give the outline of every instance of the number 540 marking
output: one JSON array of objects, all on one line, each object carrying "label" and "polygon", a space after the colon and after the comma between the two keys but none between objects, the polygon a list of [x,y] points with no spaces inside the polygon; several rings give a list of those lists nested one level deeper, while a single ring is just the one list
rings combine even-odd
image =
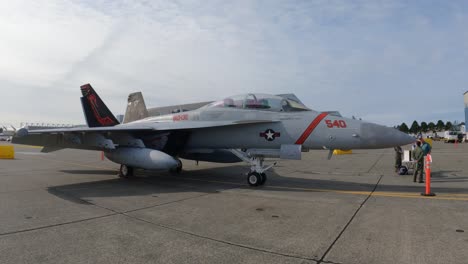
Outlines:
[{"label": "number 540 marking", "polygon": [[329,120],[325,120],[325,124],[326,123],[328,128],[334,128],[332,127],[342,128],[346,128],[347,126],[346,122],[343,120],[333,120],[335,121]]}]

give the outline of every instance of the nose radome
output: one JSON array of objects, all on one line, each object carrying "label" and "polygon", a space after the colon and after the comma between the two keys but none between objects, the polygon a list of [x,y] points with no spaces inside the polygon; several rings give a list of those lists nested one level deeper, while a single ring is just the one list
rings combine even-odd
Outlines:
[{"label": "nose radome", "polygon": [[385,148],[390,147],[401,146],[409,144],[414,142],[415,138],[394,128],[384,126],[371,123],[361,123],[361,148]]}]

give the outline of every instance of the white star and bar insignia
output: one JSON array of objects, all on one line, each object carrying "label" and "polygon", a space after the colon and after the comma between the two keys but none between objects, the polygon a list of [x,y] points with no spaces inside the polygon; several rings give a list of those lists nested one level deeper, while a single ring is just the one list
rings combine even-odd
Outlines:
[{"label": "white star and bar insignia", "polygon": [[275,140],[276,137],[280,137],[280,133],[279,132],[275,132],[275,131],[271,129],[268,129],[264,132],[259,133],[260,137],[264,137],[267,141],[271,141]]}]

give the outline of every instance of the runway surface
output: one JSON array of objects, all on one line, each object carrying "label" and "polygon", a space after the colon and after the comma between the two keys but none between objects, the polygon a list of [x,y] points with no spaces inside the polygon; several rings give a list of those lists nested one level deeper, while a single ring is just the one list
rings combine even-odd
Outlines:
[{"label": "runway surface", "polygon": [[327,161],[327,151],[313,151],[303,154],[303,161],[282,161],[268,173],[268,181],[265,186],[254,188],[248,186],[244,174],[248,168],[244,163],[229,165],[184,161],[184,170],[179,176],[163,172],[138,171],[134,179],[117,178],[118,165],[100,160],[100,152],[66,150],[45,154],[40,153],[40,148],[16,145],[16,160],[0,160],[0,263],[263,263],[468,263],[468,144],[446,144],[436,142],[433,149],[433,190],[438,196],[428,198],[420,196],[425,184],[413,183],[411,175],[399,176],[393,173],[394,149],[374,150],[355,150],[352,155],[335,156]]}]

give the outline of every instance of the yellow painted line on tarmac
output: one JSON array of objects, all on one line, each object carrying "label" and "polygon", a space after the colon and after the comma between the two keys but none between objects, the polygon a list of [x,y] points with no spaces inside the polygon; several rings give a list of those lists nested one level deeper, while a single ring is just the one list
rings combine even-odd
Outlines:
[{"label": "yellow painted line on tarmac", "polygon": [[[374,196],[385,197],[408,198],[433,199],[438,200],[453,200],[468,201],[468,194],[459,194],[441,193],[437,193],[436,196],[429,197],[420,195],[420,192],[416,193],[402,192],[381,192],[377,191],[371,194]],[[360,195],[368,196],[372,192],[366,191],[350,191],[327,189],[315,189],[301,188],[297,188],[278,186],[272,186],[270,185],[266,188],[273,188],[289,190],[298,190],[318,192],[327,192],[343,194]],[[421,192],[425,192],[423,188],[421,188]]]},{"label": "yellow painted line on tarmac", "polygon": [[444,195],[457,196],[464,197],[468,197],[468,194],[459,194],[461,193],[453,194],[447,194],[443,193],[439,195],[441,195],[446,196]]},{"label": "yellow painted line on tarmac", "polygon": [[[371,194],[374,196],[386,197],[409,198],[419,198],[426,199],[449,200],[461,200],[468,201],[468,194],[453,194],[446,193],[442,194],[438,194],[432,197],[421,196],[420,192],[416,193],[402,192],[381,192],[377,191]],[[318,192],[327,192],[343,194],[360,195],[368,196],[372,193],[369,191],[351,191],[328,189],[315,189],[301,188],[297,188],[278,186],[270,186],[270,185],[266,188],[273,188],[289,190],[298,190]],[[425,191],[421,187],[421,192]]]},{"label": "yellow painted line on tarmac", "polygon": [[377,192],[377,193],[372,194],[372,196],[392,197],[401,198],[415,198],[424,199],[443,200],[463,201],[468,201],[468,197],[459,197],[453,196],[450,194],[443,194],[437,193],[436,196],[424,196],[420,195],[420,193],[413,194],[409,193],[400,195],[388,194],[381,194]]},{"label": "yellow painted line on tarmac", "polygon": [[[399,192],[391,192],[377,191],[373,192],[367,191],[352,191],[332,189],[303,188],[297,187],[288,187],[282,186],[268,185],[264,187],[267,189],[294,190],[296,191],[317,192],[326,192],[342,194],[353,195],[362,195],[366,196],[370,195],[380,197],[410,198],[441,200],[468,201],[468,194],[458,193],[454,194],[446,193],[437,193],[436,196],[429,197],[423,196],[419,193]],[[36,159],[48,160],[66,164],[90,168],[98,169],[113,170],[113,168],[90,165],[75,162],[65,161],[41,157],[35,156]],[[193,178],[181,177],[181,179],[204,182],[224,184],[243,186],[245,185],[235,182],[220,181],[212,180],[208,180]],[[421,186],[421,192],[424,192],[424,186]]]},{"label": "yellow painted line on tarmac", "polygon": [[[267,185],[266,188],[273,189],[278,189],[297,190],[301,191],[318,192],[332,192],[336,193],[353,194],[364,195],[368,195],[372,192],[368,191],[348,191],[344,190],[324,189],[305,188],[297,187],[289,187],[281,186]],[[208,180],[193,178],[189,178],[185,177],[182,179],[205,182],[213,183],[217,183],[235,185],[244,186],[244,184],[242,184],[235,182],[218,181],[214,180]]]},{"label": "yellow painted line on tarmac", "polygon": [[[381,192],[377,191],[371,194],[374,196],[388,197],[407,198],[433,199],[440,200],[455,200],[468,201],[468,194],[457,194],[441,193],[431,197],[422,196],[418,191],[418,193],[400,192]],[[326,192],[353,195],[362,195],[367,196],[372,193],[369,191],[352,191],[329,189],[303,188],[268,185],[264,188],[272,189],[295,190],[299,191],[316,192]],[[184,179],[198,181],[214,183],[228,184],[235,185],[243,186],[243,184],[236,183],[230,182],[218,181],[197,179],[191,178],[182,178]],[[421,187],[421,192],[425,191]]]},{"label": "yellow painted line on tarmac", "polygon": [[[277,189],[296,190],[300,191],[317,192],[330,192],[347,194],[368,195],[372,192],[368,191],[348,191],[344,190],[322,189],[305,188],[295,187],[290,187],[280,186],[268,185],[264,188],[273,189]],[[196,181],[213,183],[228,184],[233,185],[244,186],[244,184],[241,184],[237,182],[215,181],[217,180],[208,180],[184,177],[183,179]]]}]

